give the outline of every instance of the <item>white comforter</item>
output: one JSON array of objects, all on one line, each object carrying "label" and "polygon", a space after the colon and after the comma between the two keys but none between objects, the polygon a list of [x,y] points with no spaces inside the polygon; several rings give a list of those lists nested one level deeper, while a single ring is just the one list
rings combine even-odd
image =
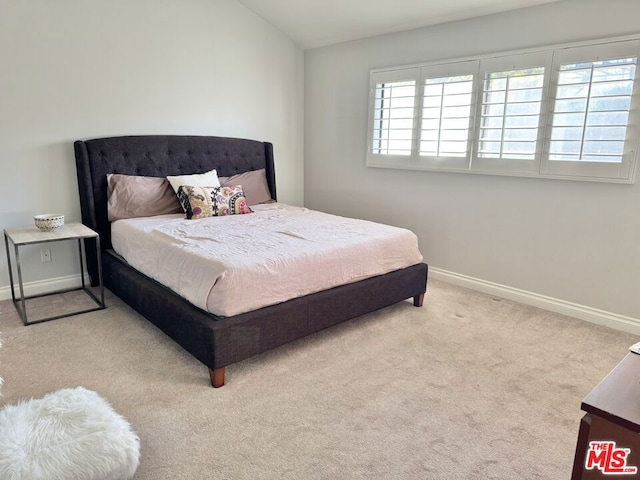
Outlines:
[{"label": "white comforter", "polygon": [[254,214],[187,220],[179,214],[121,220],[112,223],[112,243],[114,250],[135,268],[173,290],[200,308],[221,316],[231,316],[343,284],[357,281],[419,263],[422,259],[416,236],[408,230],[375,223],[336,216],[306,209],[275,203],[253,207]]}]

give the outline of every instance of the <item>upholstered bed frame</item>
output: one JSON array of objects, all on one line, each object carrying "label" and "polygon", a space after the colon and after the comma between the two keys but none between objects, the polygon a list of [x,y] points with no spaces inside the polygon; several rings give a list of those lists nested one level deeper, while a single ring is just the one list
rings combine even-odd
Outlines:
[{"label": "upholstered bed frame", "polygon": [[[111,173],[163,177],[170,175],[201,173],[215,168],[221,177],[264,168],[272,198],[277,199],[272,143],[242,139],[196,136],[127,136],[78,141],[74,144],[83,224],[100,233],[104,284],[107,288],[158,327],[209,368],[211,383],[215,388],[223,385],[226,366],[339,323],[412,297],[416,306],[421,306],[426,289],[427,265],[422,263],[386,274],[297,298],[272,306],[230,317],[219,317],[199,309],[169,289],[134,269],[111,249],[110,224],[107,218],[107,186],[106,175]],[[98,280],[95,254],[87,259],[87,268],[94,284]],[[86,252],[96,252],[87,247]]]}]

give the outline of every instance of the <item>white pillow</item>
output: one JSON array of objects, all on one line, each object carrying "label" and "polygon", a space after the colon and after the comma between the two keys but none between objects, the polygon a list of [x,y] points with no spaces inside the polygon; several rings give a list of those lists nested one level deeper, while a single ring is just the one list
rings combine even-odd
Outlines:
[{"label": "white pillow", "polygon": [[167,176],[166,178],[170,183],[175,193],[177,194],[178,190],[181,185],[185,185],[199,187],[219,187],[220,183],[217,175],[217,171],[215,169],[208,172],[200,174],[183,175],[175,176]]}]

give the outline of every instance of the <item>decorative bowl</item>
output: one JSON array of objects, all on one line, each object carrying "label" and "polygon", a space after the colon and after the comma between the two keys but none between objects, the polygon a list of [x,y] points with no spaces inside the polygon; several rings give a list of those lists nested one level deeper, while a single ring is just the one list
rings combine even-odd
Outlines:
[{"label": "decorative bowl", "polygon": [[43,231],[50,231],[60,227],[64,224],[64,214],[42,214],[34,216],[34,221],[37,228]]}]

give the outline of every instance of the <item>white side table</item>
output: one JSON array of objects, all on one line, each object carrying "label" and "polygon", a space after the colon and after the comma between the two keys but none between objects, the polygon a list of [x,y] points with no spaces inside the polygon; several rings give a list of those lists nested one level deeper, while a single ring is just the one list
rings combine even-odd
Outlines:
[{"label": "white side table", "polygon": [[[28,227],[8,228],[4,230],[6,252],[12,298],[15,307],[24,325],[29,325],[57,319],[74,315],[105,309],[99,234],[81,223],[69,223],[50,231],[41,231],[34,226]],[[81,287],[59,290],[37,295],[25,297],[24,292],[19,252],[19,246],[69,240],[76,240],[78,244],[78,250],[80,259]],[[82,290],[96,303],[97,307],[49,317],[30,322],[27,320],[26,300],[46,296],[58,294],[77,290]],[[84,262],[85,254],[82,239],[95,238],[100,292],[99,300],[85,284],[84,271]],[[19,298],[16,297],[13,276],[9,243],[13,245],[16,265],[19,291]]]}]

